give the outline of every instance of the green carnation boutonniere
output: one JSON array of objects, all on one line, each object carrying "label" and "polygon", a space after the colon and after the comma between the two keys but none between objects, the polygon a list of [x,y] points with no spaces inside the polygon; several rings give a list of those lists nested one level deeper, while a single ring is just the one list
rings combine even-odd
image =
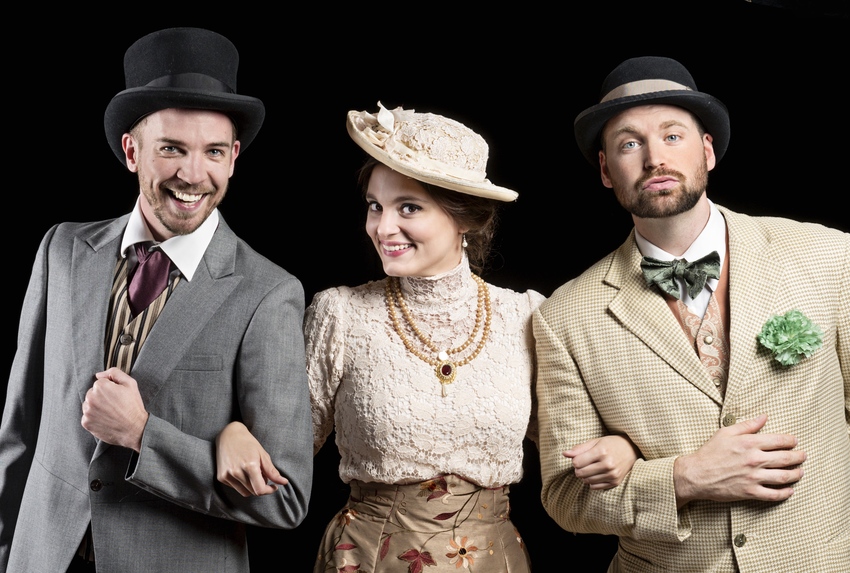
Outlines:
[{"label": "green carnation boutonniere", "polygon": [[808,357],[821,347],[823,334],[819,326],[806,317],[803,313],[797,310],[791,310],[780,316],[772,316],[765,324],[758,336],[759,342],[774,354],[775,359],[784,366],[797,364],[804,357]]}]

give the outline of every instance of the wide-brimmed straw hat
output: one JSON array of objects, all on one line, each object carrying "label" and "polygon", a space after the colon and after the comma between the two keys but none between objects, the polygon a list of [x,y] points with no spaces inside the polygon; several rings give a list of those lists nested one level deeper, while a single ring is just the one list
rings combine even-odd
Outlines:
[{"label": "wide-brimmed straw hat", "polygon": [[126,163],[121,141],[123,135],[142,118],[159,110],[171,108],[182,108],[218,111],[227,115],[235,122],[242,152],[247,148],[260,130],[265,116],[265,107],[260,99],[238,94],[236,84],[239,56],[236,48],[226,37],[211,31],[197,28],[179,27],[157,31],[140,38],[125,52],[124,65],[126,89],[115,95],[106,108],[104,119],[104,126],[108,142],[120,162]]},{"label": "wide-brimmed straw hat", "polygon": [[616,67],[604,80],[600,93],[600,102],[580,113],[575,119],[574,126],[576,140],[581,151],[589,162],[595,167],[599,166],[598,152],[601,148],[601,134],[606,121],[628,108],[642,105],[663,104],[679,106],[695,114],[713,139],[712,143],[717,163],[722,158],[728,146],[730,135],[730,121],[727,109],[721,101],[708,94],[699,92],[692,76],[682,64],[670,58],[646,56],[628,59]]},{"label": "wide-brimmed straw hat", "polygon": [[439,115],[398,108],[389,111],[378,101],[379,111],[375,114],[364,111],[349,111],[347,117],[347,130],[352,139],[371,156],[392,169],[418,181],[466,194],[503,201],[515,201],[518,195],[515,191],[495,185],[487,179],[486,172],[489,150],[486,141],[471,129],[456,121]]}]

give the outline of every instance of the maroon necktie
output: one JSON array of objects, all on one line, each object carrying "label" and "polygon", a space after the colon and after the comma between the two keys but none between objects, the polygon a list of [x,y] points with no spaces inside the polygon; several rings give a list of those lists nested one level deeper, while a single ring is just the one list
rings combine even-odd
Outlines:
[{"label": "maroon necktie", "polygon": [[128,300],[133,316],[137,316],[148,307],[148,305],[160,295],[168,283],[171,262],[167,255],[158,248],[149,250],[150,242],[136,243],[135,248],[138,259],[138,263],[131,273],[128,278]]}]

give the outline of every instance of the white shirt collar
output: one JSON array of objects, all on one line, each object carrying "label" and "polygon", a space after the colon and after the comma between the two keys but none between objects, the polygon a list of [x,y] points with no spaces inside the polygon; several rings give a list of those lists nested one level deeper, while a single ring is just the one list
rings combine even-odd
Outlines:
[{"label": "white shirt collar", "polygon": [[[190,234],[176,236],[159,243],[160,248],[165,252],[186,280],[191,280],[217,228],[219,221],[219,213],[216,208],[196,231]],[[137,200],[122,237],[121,252],[123,257],[127,256],[128,248],[139,242],[148,241],[155,241],[141,213],[139,200]]]},{"label": "white shirt collar", "polygon": [[[709,220],[703,230],[681,257],[677,257],[663,250],[647,240],[635,229],[635,238],[642,255],[664,261],[668,261],[682,257],[688,261],[695,261],[715,251],[719,254],[721,270],[725,261],[726,247],[726,226],[725,219],[713,203],[709,199],[710,213]],[[703,315],[708,304],[711,293],[717,287],[718,279],[709,278],[706,283],[706,287],[694,300],[687,294],[684,284],[679,284],[683,294],[682,302],[699,316]]]}]

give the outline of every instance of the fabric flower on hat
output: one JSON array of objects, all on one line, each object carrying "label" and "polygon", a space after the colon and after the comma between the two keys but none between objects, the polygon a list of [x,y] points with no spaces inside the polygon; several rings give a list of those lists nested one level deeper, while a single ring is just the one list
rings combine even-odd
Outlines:
[{"label": "fabric flower on hat", "polygon": [[798,364],[802,358],[810,356],[821,347],[823,334],[819,326],[814,323],[798,310],[791,310],[780,316],[774,315],[766,322],[758,336],[759,342],[774,354],[775,359],[784,366]]}]

